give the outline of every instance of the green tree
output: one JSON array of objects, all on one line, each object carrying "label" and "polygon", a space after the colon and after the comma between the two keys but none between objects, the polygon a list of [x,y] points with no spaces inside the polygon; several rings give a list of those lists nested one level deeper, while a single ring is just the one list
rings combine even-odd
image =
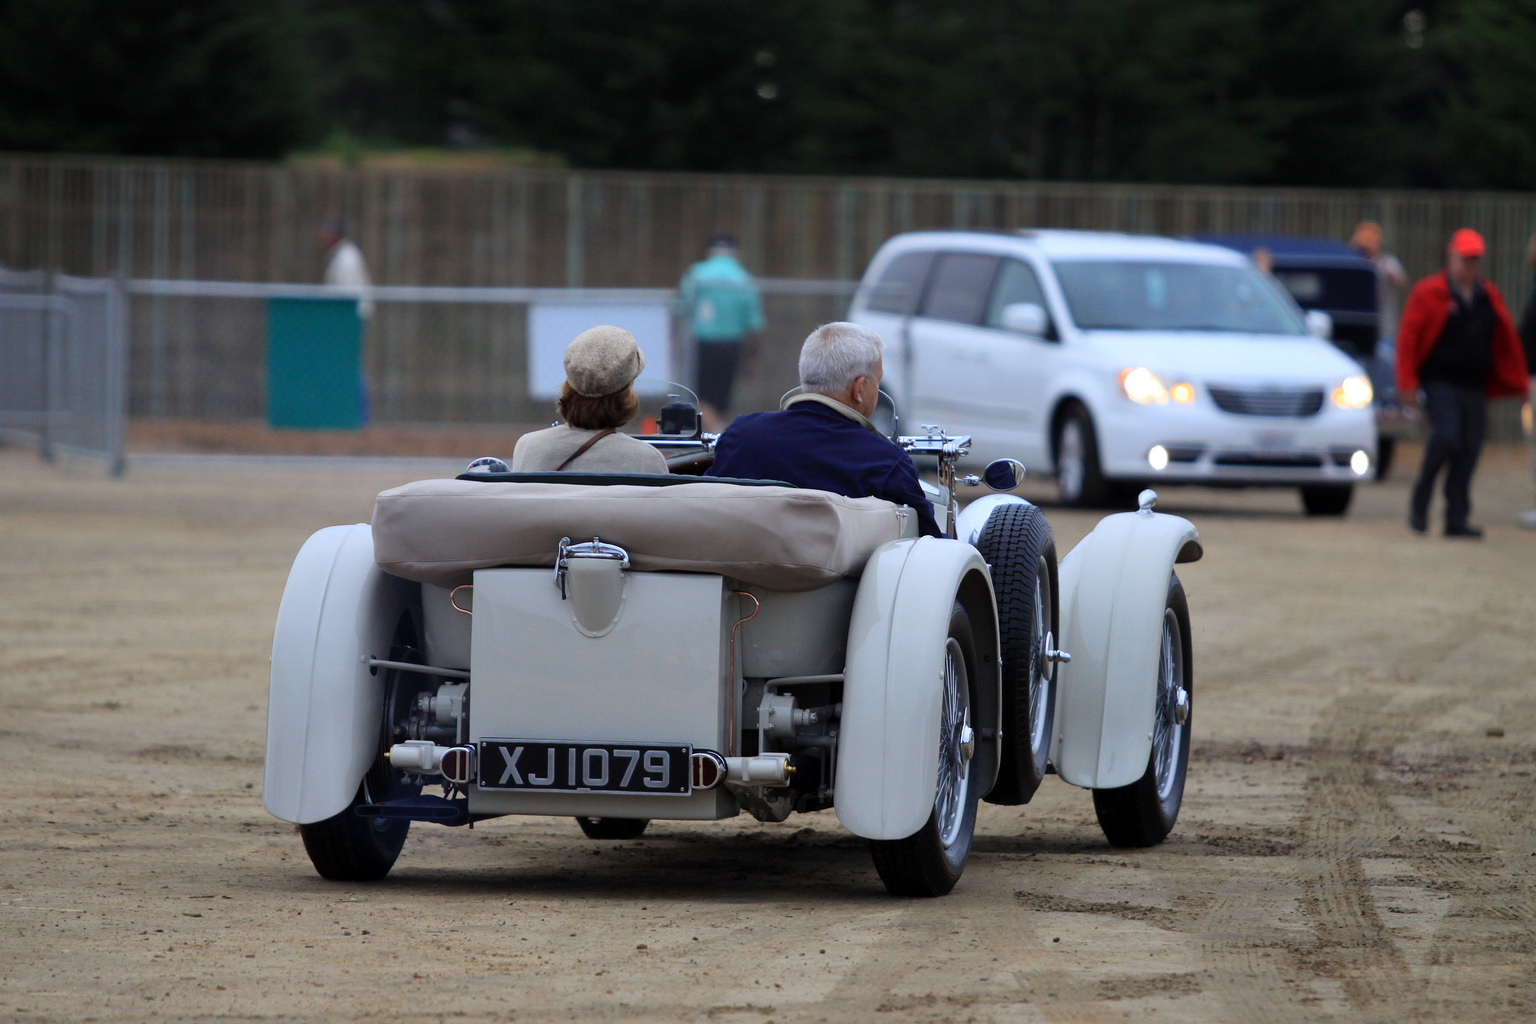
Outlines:
[{"label": "green tree", "polygon": [[316,126],[313,98],[304,69],[300,18],[286,0],[264,3],[217,0],[10,0],[0,7],[0,145],[9,149],[197,156],[276,157],[313,137]]},{"label": "green tree", "polygon": [[1536,0],[1464,0],[1445,12],[1440,25],[1431,14],[1426,34],[1428,50],[1444,64],[1434,102],[1439,145],[1429,155],[1436,178],[1453,187],[1474,188],[1528,189],[1536,187],[1536,63]]}]

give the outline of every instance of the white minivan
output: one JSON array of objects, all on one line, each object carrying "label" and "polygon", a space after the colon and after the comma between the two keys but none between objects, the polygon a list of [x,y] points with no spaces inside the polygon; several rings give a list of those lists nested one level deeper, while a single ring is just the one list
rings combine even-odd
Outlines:
[{"label": "white minivan", "polygon": [[886,345],[885,388],[894,398],[906,434],[933,423],[972,436],[974,459],[1019,458],[1033,471],[1054,472],[1063,502],[1081,507],[1117,503],[1135,488],[1154,481],[1220,486],[1298,486],[1307,514],[1343,515],[1358,481],[1368,477],[1376,444],[1371,385],[1359,366],[1326,341],[1327,323],[1309,324],[1290,296],[1242,255],[1223,247],[1149,236],[1053,230],[1009,232],[918,232],[893,237],[876,252],[853,299],[848,318],[877,330]]}]

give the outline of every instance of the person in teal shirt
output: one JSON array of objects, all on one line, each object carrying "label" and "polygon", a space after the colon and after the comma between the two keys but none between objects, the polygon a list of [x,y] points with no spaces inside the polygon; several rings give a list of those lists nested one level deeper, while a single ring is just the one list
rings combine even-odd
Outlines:
[{"label": "person in teal shirt", "polygon": [[752,278],[737,259],[738,248],[735,237],[722,233],[711,238],[707,258],[693,265],[680,282],[678,303],[681,311],[689,317],[690,333],[697,352],[697,383],[705,429],[718,430],[728,409],[739,363],[749,362],[755,353],[752,336],[764,329],[760,294]]}]

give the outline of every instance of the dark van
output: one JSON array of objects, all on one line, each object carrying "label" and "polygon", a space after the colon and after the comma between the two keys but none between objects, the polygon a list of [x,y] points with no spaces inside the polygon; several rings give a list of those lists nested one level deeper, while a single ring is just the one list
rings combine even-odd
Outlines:
[{"label": "dark van", "polygon": [[1367,257],[1345,244],[1332,239],[1274,234],[1218,234],[1193,236],[1193,240],[1224,246],[1251,256],[1262,248],[1270,253],[1273,275],[1304,311],[1319,310],[1332,318],[1332,343],[1361,363],[1372,383],[1378,433],[1378,448],[1374,474],[1379,480],[1388,474],[1396,439],[1411,435],[1413,416],[1396,402],[1394,361],[1395,339],[1382,337],[1375,268]]}]

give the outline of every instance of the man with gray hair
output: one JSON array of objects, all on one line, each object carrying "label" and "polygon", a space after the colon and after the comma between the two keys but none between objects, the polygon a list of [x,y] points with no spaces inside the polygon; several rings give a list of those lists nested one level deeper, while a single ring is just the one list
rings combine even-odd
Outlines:
[{"label": "man with gray hair", "polygon": [[800,354],[799,373],[803,392],[786,401],[783,411],[751,414],[737,418],[718,440],[709,476],[779,480],[804,488],[824,490],[853,497],[878,497],[915,508],[922,535],[941,535],[911,459],[900,447],[880,435],[867,418],[875,410],[883,369],[881,340],[875,332],[854,323],[838,322],[823,325],[807,337]]}]

